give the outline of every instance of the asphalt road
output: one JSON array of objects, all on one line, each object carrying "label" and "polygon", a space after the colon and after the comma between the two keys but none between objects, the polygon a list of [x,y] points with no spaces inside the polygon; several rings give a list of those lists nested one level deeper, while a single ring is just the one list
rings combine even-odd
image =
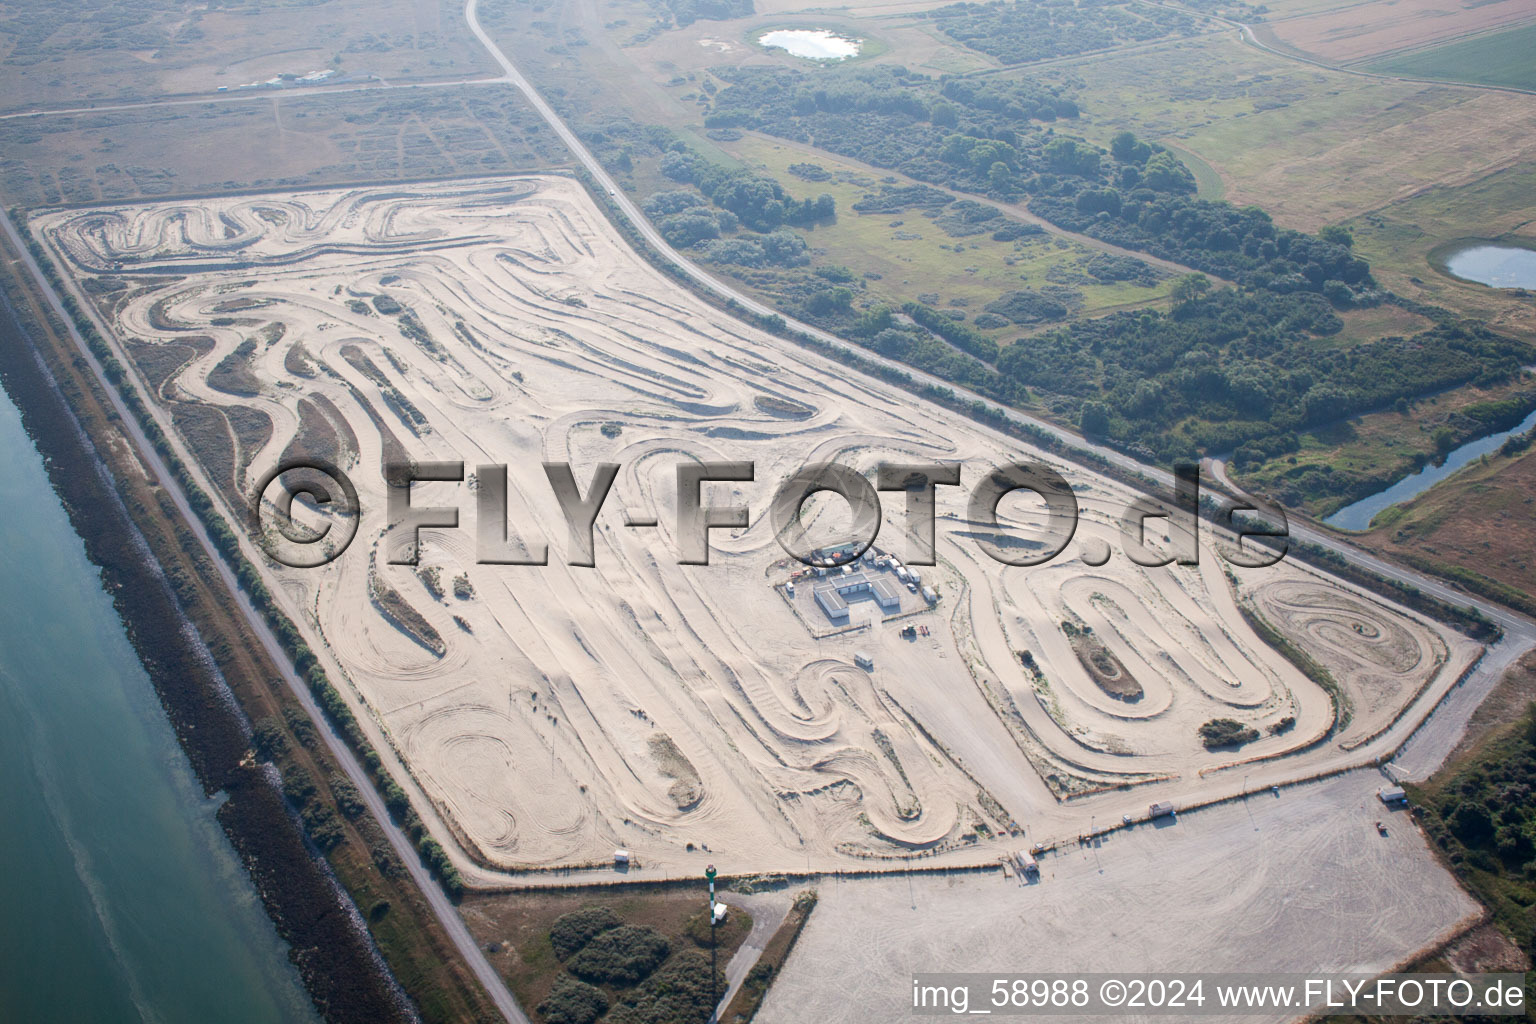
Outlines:
[{"label": "asphalt road", "polygon": [[720,901],[746,910],[752,916],[752,925],[748,935],[726,966],[724,973],[727,984],[726,990],[716,1007],[714,1021],[728,1007],[741,987],[748,973],[757,962],[769,942],[787,917],[793,903],[793,896],[787,891],[780,890],[754,894],[745,894],[725,891],[720,894]]}]

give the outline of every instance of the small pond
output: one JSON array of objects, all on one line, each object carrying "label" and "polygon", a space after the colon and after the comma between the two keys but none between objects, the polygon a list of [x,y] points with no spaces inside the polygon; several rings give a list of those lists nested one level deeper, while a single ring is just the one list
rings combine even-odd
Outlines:
[{"label": "small pond", "polygon": [[795,56],[813,60],[838,61],[858,56],[863,46],[863,40],[849,37],[825,29],[783,29],[766,32],[756,40],[764,48],[780,48]]},{"label": "small pond", "polygon": [[1444,261],[1445,268],[1452,276],[1498,288],[1519,288],[1536,290],[1536,250],[1508,245],[1478,243],[1462,248],[1450,254]]}]

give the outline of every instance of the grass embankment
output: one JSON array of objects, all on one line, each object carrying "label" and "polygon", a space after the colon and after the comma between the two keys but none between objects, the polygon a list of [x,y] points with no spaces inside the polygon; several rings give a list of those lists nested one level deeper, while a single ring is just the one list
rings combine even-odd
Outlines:
[{"label": "grass embankment", "polygon": [[1530,510],[1536,499],[1536,453],[1530,452],[1528,435],[1509,440],[1500,451],[1484,457],[1411,502],[1384,511],[1360,542],[1373,550],[1452,581],[1467,591],[1536,617],[1536,566],[1530,558],[1533,531]]},{"label": "grass embankment", "polygon": [[[26,369],[32,340],[95,449],[66,458],[53,453],[77,434],[68,418],[28,422],[28,430],[50,457],[55,483],[94,561],[98,564],[192,764],[208,791],[230,794],[218,817],[254,878],[317,1003],[335,1020],[384,1021],[402,1017],[390,981],[379,973],[368,943],[354,930],[320,864],[326,864],[367,921],[367,930],[394,976],[427,1021],[491,1020],[495,1011],[390,848],[378,824],[357,807],[356,798],[222,579],[160,482],[147,478],[109,400],[30,281],[4,280],[25,334],[5,350],[25,355],[10,362]],[[264,750],[281,772],[287,800],[270,783],[248,742],[239,715],[222,696],[220,676],[247,717],[262,727]],[[125,516],[115,528],[109,517],[115,492],[75,493],[72,486],[101,479],[90,468],[98,453],[111,471]],[[38,379],[11,390],[28,411],[45,406],[47,383]],[[216,673],[198,650],[184,651],[183,613],[204,639]],[[299,813],[325,861],[316,862],[288,808]],[[235,563],[243,584],[261,586],[253,568],[242,560]],[[126,532],[135,527],[155,557],[149,564]],[[316,689],[327,707],[341,702],[334,689]],[[213,516],[208,496],[193,490],[193,502]],[[291,644],[297,634],[287,622],[278,635]],[[227,542],[234,537],[216,516]],[[111,355],[95,338],[98,355]]]}]

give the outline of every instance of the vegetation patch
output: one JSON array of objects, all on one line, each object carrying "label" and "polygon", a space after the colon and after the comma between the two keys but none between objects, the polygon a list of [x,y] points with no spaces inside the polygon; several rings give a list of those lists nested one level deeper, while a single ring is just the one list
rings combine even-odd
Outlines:
[{"label": "vegetation patch", "polygon": [[784,398],[780,396],[759,394],[754,396],[754,405],[759,411],[778,418],[797,420],[807,419],[816,411],[810,406]]},{"label": "vegetation patch", "polygon": [[1527,704],[1519,718],[1493,730],[1485,738],[1420,785],[1406,784],[1418,820],[1457,878],[1490,911],[1494,924],[1527,955],[1536,954],[1536,807],[1527,794],[1536,786],[1536,704]]},{"label": "vegetation patch", "polygon": [[1078,659],[1097,685],[1113,699],[1129,703],[1140,701],[1144,695],[1144,689],[1090,627],[1076,625],[1070,622],[1063,622],[1063,628]]},{"label": "vegetation patch", "polygon": [[564,961],[585,946],[591,939],[605,931],[619,927],[623,922],[608,906],[592,906],[560,916],[549,929],[549,939],[556,956]]},{"label": "vegetation patch", "polygon": [[702,783],[695,768],[670,737],[664,734],[654,734],[647,739],[651,755],[661,773],[666,777],[674,780],[668,791],[668,796],[679,810],[687,810],[695,806],[703,795]]},{"label": "vegetation patch", "polygon": [[1002,0],[985,3],[960,3],[938,8],[927,15],[941,31],[958,42],[1011,66],[1110,48],[1118,44],[1149,41],[1176,34],[1189,35],[1196,31],[1193,17],[1173,10],[1123,3],[1097,3],[1090,0],[1044,4]]},{"label": "vegetation patch", "polygon": [[1257,739],[1259,735],[1257,731],[1232,719],[1222,718],[1209,720],[1200,726],[1199,734],[1203,744],[1207,749],[1236,748]]},{"label": "vegetation patch", "polygon": [[261,382],[250,366],[249,360],[256,350],[257,344],[255,338],[246,338],[208,373],[206,380],[210,387],[238,397],[253,397],[261,394]]},{"label": "vegetation patch", "polygon": [[537,1008],[536,1022],[623,1021],[639,1024],[705,1024],[712,1008],[711,998],[725,993],[725,978],[717,973],[710,988],[710,942],[719,943],[714,951],[718,965],[725,965],[751,929],[748,914],[732,907],[725,922],[711,930],[708,923],[707,895],[701,883],[698,887],[619,886],[581,892],[556,890],[467,896],[463,906],[465,919],[497,969],[503,973],[523,1006]]},{"label": "vegetation patch", "polygon": [[628,987],[636,984],[652,974],[667,957],[671,950],[666,939],[648,927],[622,925],[600,932],[567,959],[566,966],[571,974],[585,981],[617,987]]},{"label": "vegetation patch", "polygon": [[393,588],[384,581],[374,562],[370,557],[369,578],[369,589],[370,597],[375,606],[392,625],[418,644],[439,658],[446,654],[446,645],[438,631],[407,601]]}]

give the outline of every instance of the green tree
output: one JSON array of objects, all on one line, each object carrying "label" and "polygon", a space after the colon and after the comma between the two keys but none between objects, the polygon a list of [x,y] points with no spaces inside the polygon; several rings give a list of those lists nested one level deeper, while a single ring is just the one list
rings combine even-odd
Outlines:
[{"label": "green tree", "polygon": [[1177,309],[1197,300],[1206,294],[1210,288],[1210,282],[1206,275],[1197,272],[1184,275],[1175,281],[1170,291],[1171,308]]},{"label": "green tree", "polygon": [[1111,144],[1111,154],[1118,162],[1139,164],[1145,163],[1152,154],[1152,148],[1145,143],[1139,141],[1131,131],[1122,131],[1113,138]]},{"label": "green tree", "polygon": [[1317,234],[1320,239],[1348,248],[1352,248],[1354,240],[1352,234],[1349,229],[1341,225],[1330,225],[1322,228]]},{"label": "green tree", "polygon": [[1104,403],[1096,401],[1089,401],[1084,404],[1080,416],[1080,430],[1085,437],[1101,437],[1107,435],[1110,425],[1110,413],[1108,408]]}]

